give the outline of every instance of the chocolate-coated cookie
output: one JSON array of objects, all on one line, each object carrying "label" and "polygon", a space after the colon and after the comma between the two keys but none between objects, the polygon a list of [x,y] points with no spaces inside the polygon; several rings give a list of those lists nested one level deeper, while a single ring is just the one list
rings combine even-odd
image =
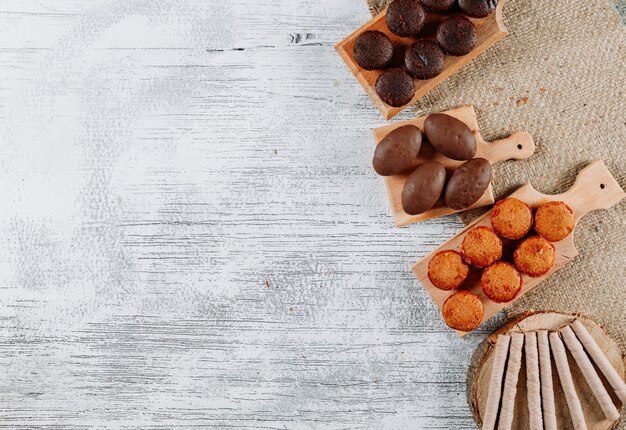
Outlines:
[{"label": "chocolate-coated cookie", "polygon": [[418,40],[409,47],[405,52],[405,66],[411,76],[420,79],[429,79],[433,78],[442,72],[444,65],[444,54],[440,47],[435,42],[427,40]]},{"label": "chocolate-coated cookie", "polygon": [[496,8],[497,4],[497,0],[458,0],[460,8],[464,11],[463,12],[472,17],[479,18],[485,17],[491,14]]},{"label": "chocolate-coated cookie", "polygon": [[436,38],[440,47],[447,53],[454,56],[459,56],[467,54],[474,48],[477,42],[477,32],[475,26],[466,18],[458,16],[453,16],[443,21],[437,29]]},{"label": "chocolate-coated cookie", "polygon": [[382,69],[389,63],[393,55],[393,46],[388,36],[381,31],[370,30],[361,34],[356,40],[352,50],[354,59],[358,65],[367,70]]},{"label": "chocolate-coated cookie", "polygon": [[425,21],[425,11],[419,0],[394,0],[389,6],[386,13],[386,22],[390,31],[399,36],[404,37],[416,36],[423,28]]},{"label": "chocolate-coated cookie", "polygon": [[434,11],[445,11],[450,9],[454,6],[455,0],[421,0],[422,5],[429,10]]},{"label": "chocolate-coated cookie", "polygon": [[396,68],[387,70],[381,73],[376,82],[375,88],[380,98],[387,104],[395,107],[399,107],[409,103],[415,94],[415,85],[410,75],[403,69]]}]

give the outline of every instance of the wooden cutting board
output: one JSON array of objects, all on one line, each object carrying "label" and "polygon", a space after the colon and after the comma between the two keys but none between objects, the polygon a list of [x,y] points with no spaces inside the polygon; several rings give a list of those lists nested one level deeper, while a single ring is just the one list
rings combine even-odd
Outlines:
[{"label": "wooden cutting board", "polygon": [[[454,117],[465,123],[472,131],[476,139],[477,149],[475,157],[487,159],[492,165],[500,161],[512,159],[527,159],[534,153],[535,147],[532,136],[527,132],[516,132],[506,138],[487,143],[480,134],[476,113],[473,106],[468,105],[447,111],[441,112]],[[456,210],[448,208],[442,199],[430,210],[418,215],[409,215],[402,209],[401,196],[404,185],[409,174],[400,174],[391,176],[383,177],[389,201],[394,223],[398,227],[442,216],[492,204],[494,203],[493,189],[491,184],[480,199],[470,207],[463,210]],[[450,159],[437,152],[428,142],[424,140],[419,155],[420,161],[436,160],[444,165],[449,173],[465,162]],[[427,116],[417,117],[417,118],[374,129],[374,138],[377,145],[387,134],[396,128],[411,124],[416,126],[423,132],[423,125]]]},{"label": "wooden cutting board", "polygon": [[[468,376],[469,396],[468,400],[473,414],[479,426],[481,426],[487,399],[494,351],[498,335],[539,330],[555,331],[571,323],[576,317],[584,324],[618,373],[624,379],[624,356],[618,345],[599,324],[585,316],[548,311],[532,313],[506,325],[495,332],[482,344],[477,349],[477,353],[473,358],[476,367],[472,374],[471,369]],[[568,352],[568,356],[575,386],[584,412],[587,425],[590,430],[605,430],[613,428],[617,424],[606,419],[584,377]],[[515,413],[512,430],[526,430],[528,426],[528,410],[525,367],[522,367],[519,374],[518,389],[515,400]],[[555,405],[558,428],[567,430],[573,429],[568,408],[562,390],[557,371],[552,361],[553,386],[555,391]],[[608,392],[619,411],[621,404],[610,387]],[[610,386],[601,373],[598,373],[606,386]]]},{"label": "wooden cutting board", "polygon": [[[504,37],[507,33],[503,20],[503,9],[505,0],[500,0],[494,13],[484,18],[474,18],[467,16],[457,9],[449,13],[443,13],[427,12],[424,30],[415,38],[405,38],[397,36],[389,31],[385,19],[386,9],[335,46],[337,51],[386,120],[391,118],[441,83],[479,55]],[[369,71],[361,68],[354,60],[352,53],[354,44],[359,35],[368,30],[378,30],[388,35],[394,46],[394,56],[389,67],[404,67],[404,50],[418,39],[428,39],[433,40],[438,23],[447,18],[456,15],[467,17],[475,26],[477,31],[477,45],[468,55],[458,57],[446,55],[443,72],[434,78],[426,80],[414,79],[416,92],[412,100],[406,105],[399,107],[393,107],[383,102],[378,95],[375,89],[375,83],[382,70],[375,70]]]},{"label": "wooden cutting board", "polygon": [[[563,201],[573,209],[576,223],[586,214],[592,211],[602,209],[608,209],[623,199],[625,194],[619,185],[605,166],[600,160],[596,160],[580,171],[573,186],[567,191],[561,194],[551,195],[545,195],[535,190],[530,184],[526,184],[510,195],[528,204],[533,210],[543,203],[550,201]],[[484,226],[491,227],[491,210],[444,243],[413,265],[413,271],[426,290],[440,309],[447,298],[457,290],[445,291],[436,288],[427,277],[428,264],[432,256],[438,252],[445,250],[453,250],[460,251],[461,245],[467,231],[477,226]],[[536,286],[543,280],[566,265],[577,256],[578,252],[574,245],[574,232],[561,241],[553,243],[556,253],[554,265],[550,271],[544,276],[535,278],[522,274],[523,284],[522,291],[515,300]],[[483,303],[485,312],[482,322],[487,320],[513,302],[499,304],[488,299],[482,291],[480,280],[480,270],[472,268],[468,278],[461,288],[478,295]],[[512,255],[515,245],[519,241],[510,241],[502,239],[504,250],[502,261],[512,261]],[[464,336],[467,332],[457,332],[460,336]]]}]

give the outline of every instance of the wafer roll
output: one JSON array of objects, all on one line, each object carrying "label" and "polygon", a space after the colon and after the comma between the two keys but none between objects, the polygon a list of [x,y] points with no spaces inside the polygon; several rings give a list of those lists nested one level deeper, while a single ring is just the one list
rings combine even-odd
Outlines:
[{"label": "wafer roll", "polygon": [[574,385],[564,346],[558,332],[552,332],[549,336],[551,346],[556,366],[569,410],[573,425],[576,430],[586,430],[587,428],[581,404]]},{"label": "wafer roll", "polygon": [[540,368],[541,394],[542,403],[543,419],[545,430],[557,430],[557,425],[555,407],[552,370],[548,332],[544,330],[537,331],[537,340],[539,356]]},{"label": "wafer roll", "polygon": [[594,339],[581,321],[575,320],[571,325],[571,327],[589,355],[590,355],[597,366],[604,375],[614,390],[616,394],[621,401],[623,405],[626,405],[626,384],[608,360]]},{"label": "wafer roll", "polygon": [[520,333],[513,333],[511,336],[510,348],[505,379],[505,383],[502,396],[502,403],[498,427],[499,430],[507,430],[511,428],[514,411],[514,405],[517,387],[519,372],[521,365],[522,351],[524,340],[524,335]]},{"label": "wafer roll", "polygon": [[576,336],[570,327],[566,326],[560,330],[561,335],[566,345],[581,371],[598,402],[607,419],[613,421],[619,419],[620,415],[598,375],[590,360]]},{"label": "wafer roll", "polygon": [[502,392],[502,384],[505,367],[508,354],[510,341],[511,337],[507,335],[498,335],[492,367],[487,400],[483,421],[482,430],[494,430]]},{"label": "wafer roll", "polygon": [[525,339],[524,349],[526,360],[527,390],[527,397],[529,413],[529,426],[531,430],[543,430],[543,423],[541,405],[540,381],[539,366],[537,343],[537,336],[535,332],[526,332]]}]

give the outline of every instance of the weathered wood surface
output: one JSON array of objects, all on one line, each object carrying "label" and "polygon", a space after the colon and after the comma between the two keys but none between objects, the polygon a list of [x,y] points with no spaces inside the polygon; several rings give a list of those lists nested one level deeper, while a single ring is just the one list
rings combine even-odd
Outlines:
[{"label": "weathered wood surface", "polygon": [[[441,322],[438,310],[413,276],[410,265],[463,227],[455,216],[400,229],[393,228],[382,181],[371,168],[372,127],[383,125],[380,116],[334,49],[334,44],[369,19],[365,2],[287,0],[267,2],[252,0],[212,1],[0,0],[0,367],[0,428],[214,428],[476,428],[465,397],[467,363],[475,346],[503,321],[495,321],[461,340]],[[408,109],[399,119],[410,119],[417,114]]]}]

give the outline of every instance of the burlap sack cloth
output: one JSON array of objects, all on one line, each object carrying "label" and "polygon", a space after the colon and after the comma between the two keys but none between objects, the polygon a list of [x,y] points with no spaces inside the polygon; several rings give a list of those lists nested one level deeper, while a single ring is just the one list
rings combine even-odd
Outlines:
[{"label": "burlap sack cloth", "polygon": [[[562,0],[556,1],[508,0],[504,7],[504,20],[510,34],[409,108],[417,114],[431,113],[467,104],[476,106],[481,131],[486,140],[500,138],[516,130],[528,130],[533,136],[537,146],[536,154],[528,160],[503,162],[494,166],[493,184],[496,198],[502,198],[529,180],[539,191],[552,194],[564,191],[573,184],[577,172],[591,160],[602,159],[622,187],[626,189],[626,32],[613,2],[609,0]],[[583,313],[605,325],[608,332],[626,350],[626,201],[609,210],[594,212],[582,218],[575,232],[575,243],[580,255],[575,260],[505,310],[510,317],[531,309]],[[373,13],[383,9],[387,1],[367,0]],[[476,212],[463,214],[466,223],[477,216]]]}]

